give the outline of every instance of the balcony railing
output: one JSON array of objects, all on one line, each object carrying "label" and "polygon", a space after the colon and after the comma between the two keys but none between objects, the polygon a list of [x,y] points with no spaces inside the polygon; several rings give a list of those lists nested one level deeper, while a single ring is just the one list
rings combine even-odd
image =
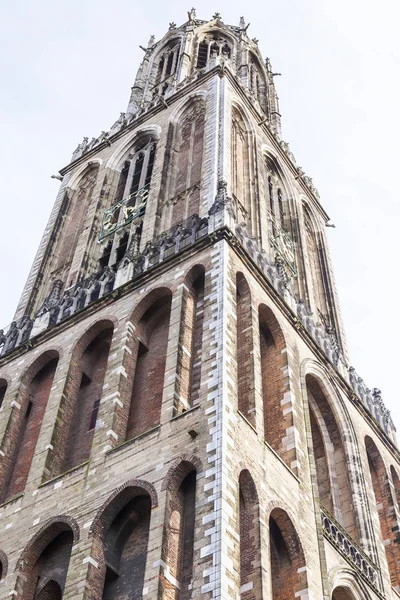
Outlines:
[{"label": "balcony railing", "polygon": [[364,552],[354,541],[351,537],[329,513],[323,506],[320,505],[322,525],[324,535],[334,546],[350,563],[365,580],[379,593],[381,593],[381,581],[379,569],[369,558]]}]

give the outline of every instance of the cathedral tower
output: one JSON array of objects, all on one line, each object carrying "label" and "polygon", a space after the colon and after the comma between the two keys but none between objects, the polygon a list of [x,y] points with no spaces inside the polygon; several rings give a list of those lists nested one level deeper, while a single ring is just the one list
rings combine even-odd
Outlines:
[{"label": "cathedral tower", "polygon": [[400,462],[393,423],[377,389],[370,391],[350,365],[326,237],[328,219],[312,181],[301,169],[281,134],[281,119],[273,69],[263,57],[243,18],[237,26],[226,25],[218,13],[209,21],[198,20],[193,8],[182,27],[172,23],[162,40],[150,39],[134,82],[127,109],[106,133],[78,145],[69,164],[60,171],[60,190],[12,324],[0,332],[0,598],[19,600],[196,600],[392,600],[400,598]]}]

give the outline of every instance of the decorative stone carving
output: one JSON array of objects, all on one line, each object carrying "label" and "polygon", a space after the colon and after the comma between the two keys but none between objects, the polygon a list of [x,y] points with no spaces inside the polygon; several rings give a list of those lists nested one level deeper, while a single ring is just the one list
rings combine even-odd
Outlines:
[{"label": "decorative stone carving", "polygon": [[393,442],[396,443],[396,430],[391,417],[390,411],[385,406],[382,399],[381,392],[378,388],[374,388],[372,392],[366,385],[362,378],[358,376],[358,375],[353,367],[349,367],[348,370],[350,383],[355,393],[365,407],[375,419]]},{"label": "decorative stone carving", "polygon": [[53,307],[57,305],[60,299],[61,293],[62,287],[63,289],[63,284],[62,280],[58,279],[54,281],[52,290],[37,313],[37,316],[41,316],[47,312]]}]

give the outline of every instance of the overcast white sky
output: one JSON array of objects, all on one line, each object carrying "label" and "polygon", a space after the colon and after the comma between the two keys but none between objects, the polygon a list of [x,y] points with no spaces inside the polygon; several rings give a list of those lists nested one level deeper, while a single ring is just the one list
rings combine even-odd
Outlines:
[{"label": "overcast white sky", "polygon": [[[299,164],[313,177],[321,195],[321,201],[337,228],[328,230],[331,249],[352,362],[369,387],[379,387],[400,431],[400,409],[398,399],[398,346],[400,338],[398,261],[399,232],[398,163],[400,136],[399,34],[400,4],[397,0],[271,0],[266,2],[227,0],[213,2],[204,0],[197,5],[197,18],[208,19],[218,10],[226,23],[237,24],[242,13],[250,24],[249,35],[258,38],[262,54],[271,58],[274,70],[284,75],[276,80],[280,97],[284,139],[289,142]],[[60,183],[49,177],[70,161],[71,154],[84,135],[96,136],[109,128],[126,106],[136,70],[143,54],[138,45],[146,45],[151,33],[162,38],[171,20],[179,25],[187,20],[188,2],[139,2],[135,0],[38,0],[3,2],[0,18],[0,105],[3,142],[0,147],[1,188],[0,281],[0,326],[10,323]]]}]

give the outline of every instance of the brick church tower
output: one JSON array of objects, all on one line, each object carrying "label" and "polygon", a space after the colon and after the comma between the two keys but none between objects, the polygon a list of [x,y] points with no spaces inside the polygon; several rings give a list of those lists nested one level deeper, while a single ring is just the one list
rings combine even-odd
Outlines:
[{"label": "brick church tower", "polygon": [[240,600],[396,600],[400,599],[400,463],[393,424],[377,389],[369,390],[350,365],[326,239],[327,216],[311,179],[302,171],[281,135],[279,106],[271,64],[261,56],[256,39],[250,40],[243,18],[237,27],[226,25],[218,13],[209,21],[198,20],[193,8],[182,26],[171,25],[160,42],[151,37],[134,83],[128,106],[108,132],[79,144],[69,164],[60,171],[61,187],[12,325],[0,332],[0,598],[19,600]]}]

